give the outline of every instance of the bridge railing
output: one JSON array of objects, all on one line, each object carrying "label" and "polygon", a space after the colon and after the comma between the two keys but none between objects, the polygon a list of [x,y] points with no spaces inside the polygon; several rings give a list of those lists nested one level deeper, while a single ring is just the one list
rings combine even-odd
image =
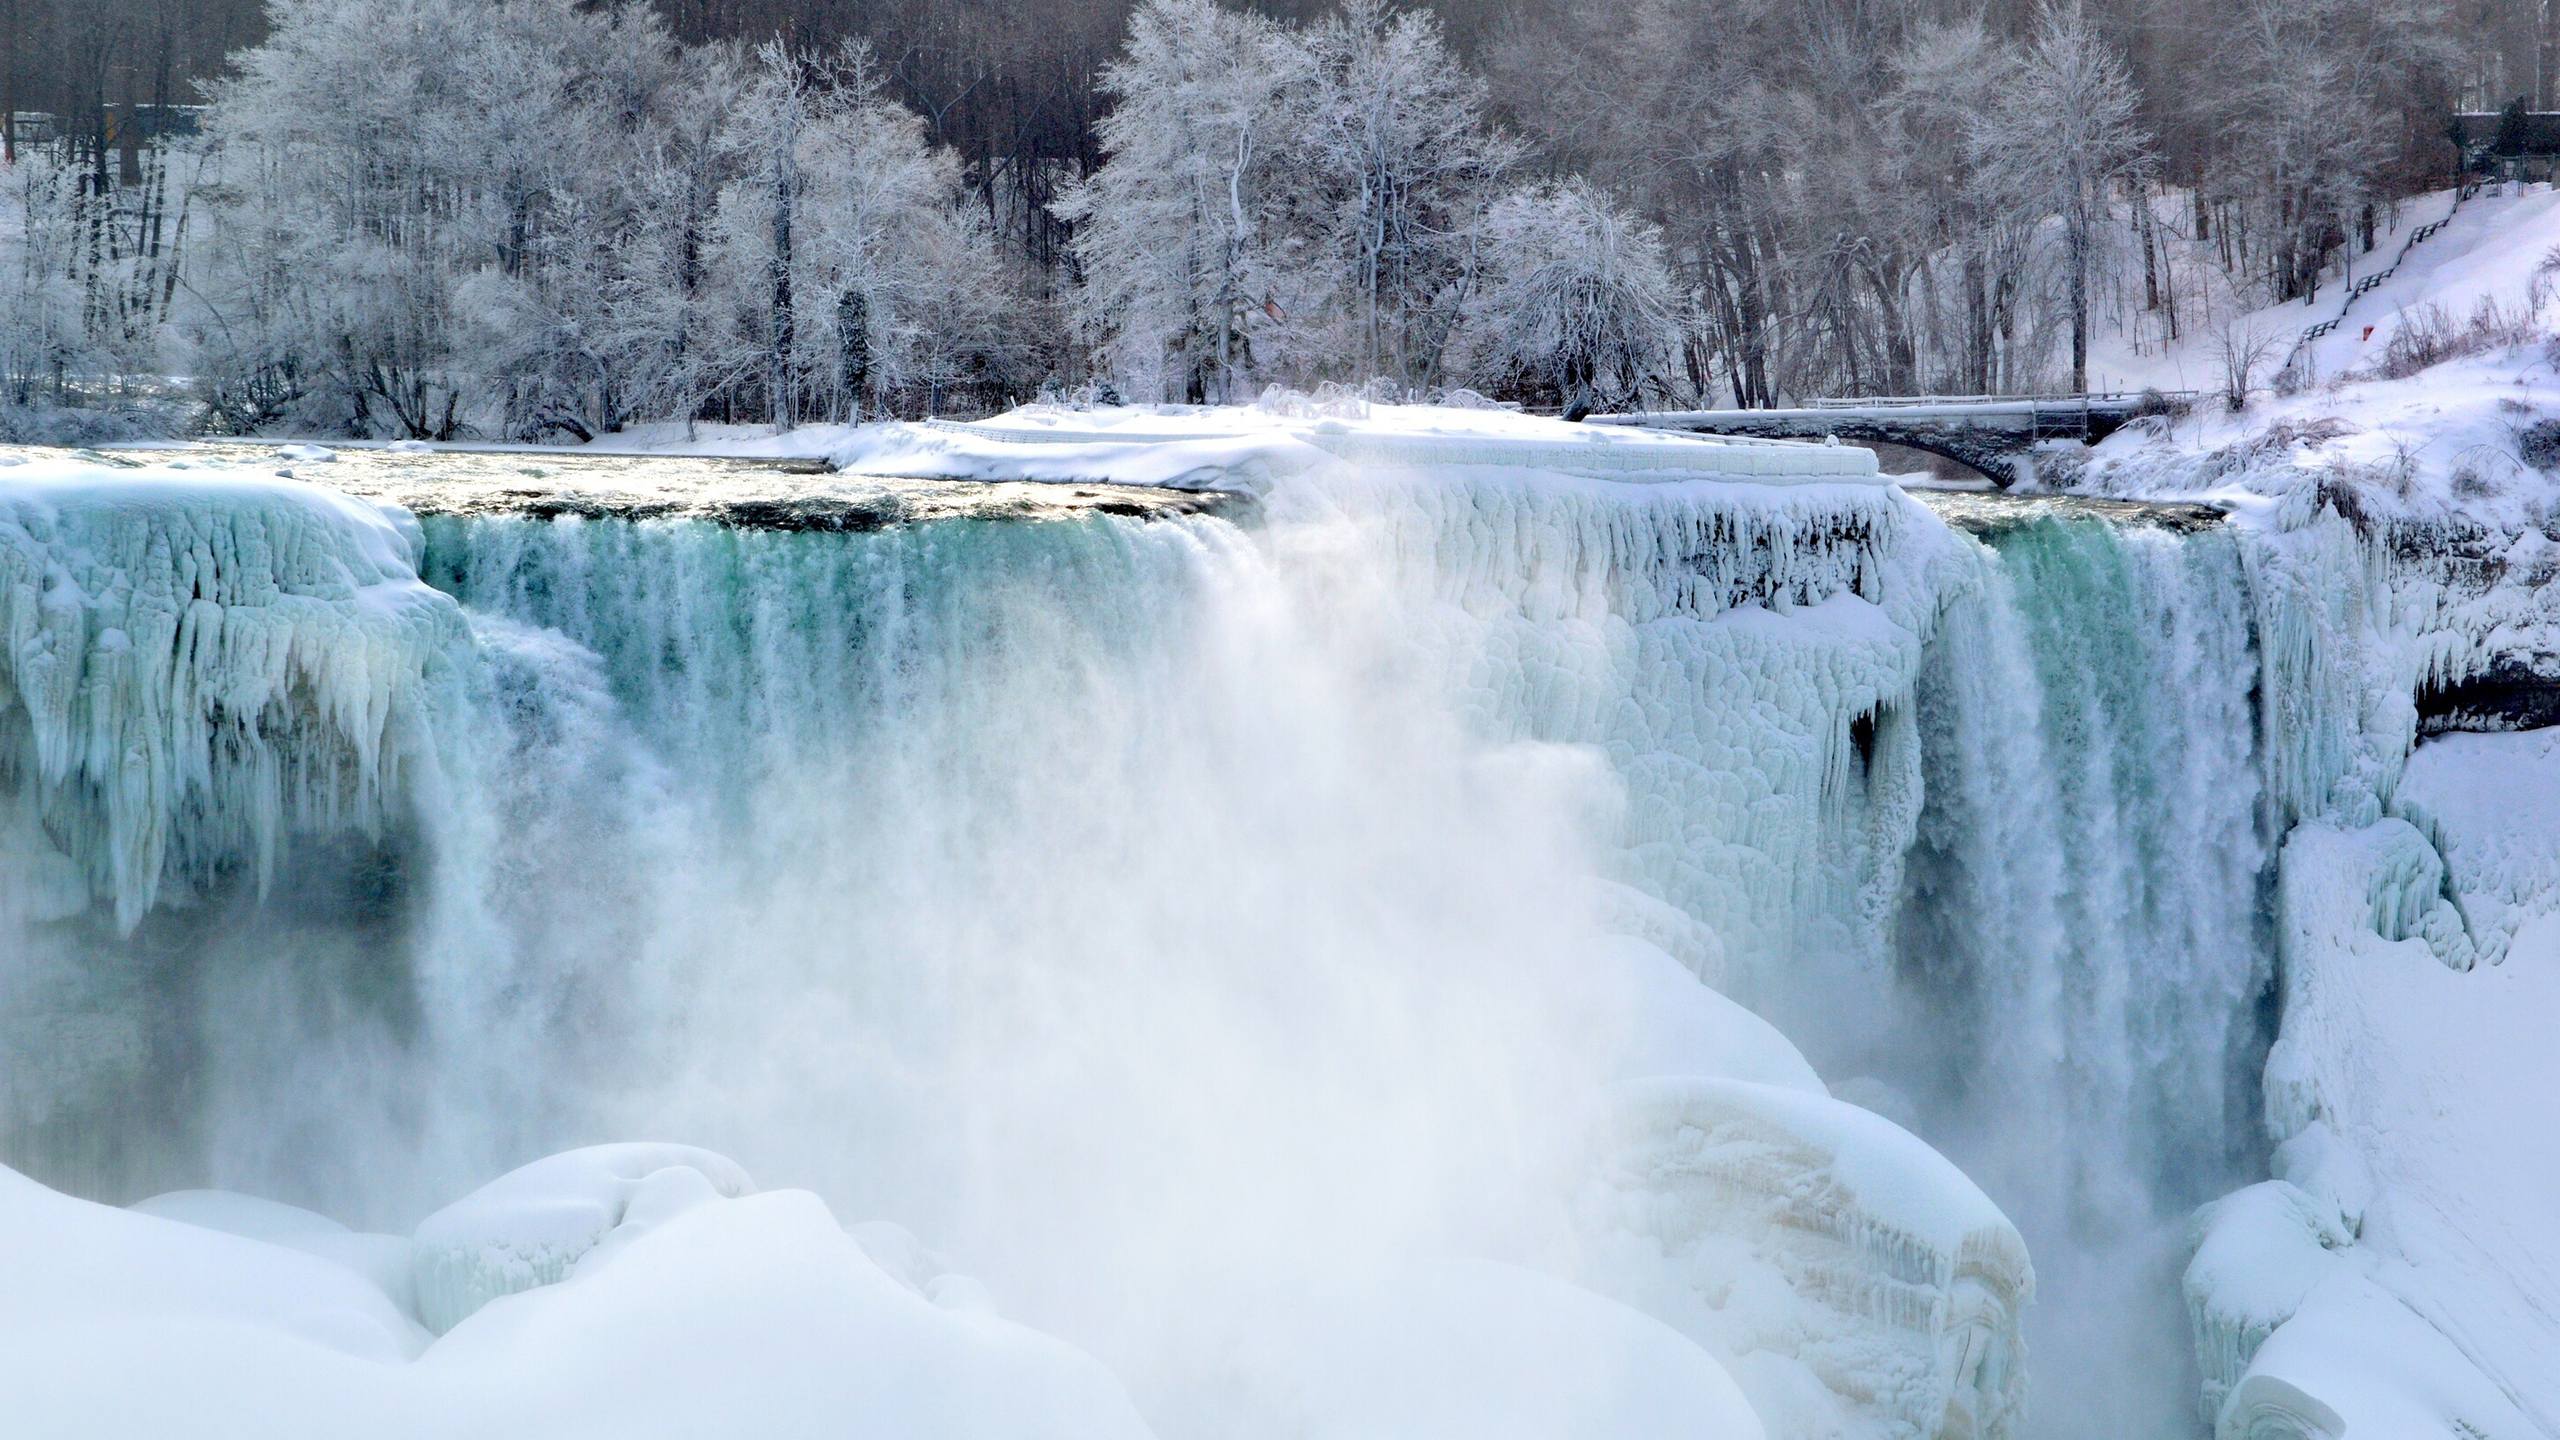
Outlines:
[{"label": "bridge railing", "polygon": [[2164,391],[2148,389],[2095,391],[2084,393],[1832,397],[1812,398],[1800,402],[1803,409],[1853,409],[1983,404],[2003,404],[2063,407],[2136,405],[2152,401],[2179,403],[2198,399],[2197,391]]}]

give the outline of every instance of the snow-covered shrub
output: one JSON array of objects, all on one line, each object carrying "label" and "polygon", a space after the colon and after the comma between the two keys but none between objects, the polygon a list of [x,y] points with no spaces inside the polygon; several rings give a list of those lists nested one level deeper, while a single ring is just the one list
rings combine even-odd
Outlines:
[{"label": "snow-covered shrub", "polygon": [[2439,302],[2428,302],[2405,313],[2390,335],[2374,368],[2379,379],[2402,379],[2452,359],[2522,346],[2542,335],[2533,306],[2508,306],[2494,296],[2481,296],[2468,316],[2458,317]]},{"label": "snow-covered shrub", "polygon": [[2560,467],[2560,420],[2538,418],[2519,426],[2513,431],[2517,456],[2527,465],[2535,469],[2548,471]]},{"label": "snow-covered shrub", "polygon": [[1482,291],[1467,316],[1463,347],[1480,382],[1495,387],[1523,387],[1555,400],[1569,415],[1634,403],[1664,377],[1674,345],[1679,300],[1657,230],[1584,181],[1576,180],[1519,189],[1493,205],[1483,224],[1486,273]]}]

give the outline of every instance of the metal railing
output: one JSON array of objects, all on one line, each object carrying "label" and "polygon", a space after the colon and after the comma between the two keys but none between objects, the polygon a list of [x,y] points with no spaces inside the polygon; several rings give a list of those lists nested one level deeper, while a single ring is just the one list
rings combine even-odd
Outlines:
[{"label": "metal railing", "polygon": [[2305,350],[2312,344],[2339,329],[2358,299],[2378,288],[2394,276],[2416,246],[2446,228],[2458,213],[2462,205],[2480,191],[2483,182],[2474,181],[2457,187],[2453,204],[2445,216],[2412,230],[2389,266],[2354,281],[2335,315],[2303,330],[2276,373],[2282,375],[2294,371]]},{"label": "metal railing", "polygon": [[1839,397],[1806,399],[1801,408],[1818,409],[1896,408],[1961,405],[2031,405],[2057,408],[2100,407],[2109,408],[2158,402],[2176,403],[2197,398],[2194,391],[2112,390],[2081,393]]}]

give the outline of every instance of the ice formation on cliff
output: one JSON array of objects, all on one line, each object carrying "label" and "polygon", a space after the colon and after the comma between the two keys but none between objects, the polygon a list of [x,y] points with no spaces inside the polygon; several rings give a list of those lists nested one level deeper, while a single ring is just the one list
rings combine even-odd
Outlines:
[{"label": "ice formation on cliff", "polygon": [[[230,868],[270,879],[280,845],[293,830],[373,829],[422,736],[406,728],[429,720],[439,662],[461,642],[459,610],[415,579],[412,536],[375,508],[306,486],[170,470],[109,471],[67,460],[13,465],[0,480],[0,715],[23,732],[0,747],[0,764],[15,772],[16,834],[40,867],[68,864],[128,931],[165,891],[184,895]],[[44,912],[70,908],[59,883],[47,886]]]}]

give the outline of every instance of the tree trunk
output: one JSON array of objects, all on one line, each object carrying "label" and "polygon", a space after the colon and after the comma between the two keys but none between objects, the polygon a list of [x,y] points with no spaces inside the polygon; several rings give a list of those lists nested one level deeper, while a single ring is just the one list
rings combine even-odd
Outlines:
[{"label": "tree trunk", "polygon": [[2069,301],[2071,325],[2072,382],[2073,394],[2086,394],[2087,388],[2089,234],[2087,218],[2075,215],[2069,224],[2066,240],[2069,269]]},{"label": "tree trunk", "polygon": [[859,421],[862,413],[863,391],[867,386],[870,369],[867,298],[859,289],[847,289],[838,296],[836,310],[839,344],[839,385],[847,406],[846,420]]},{"label": "tree trunk", "polygon": [[796,419],[795,397],[792,392],[792,364],[796,347],[792,254],[795,195],[788,147],[777,157],[770,269],[770,308],[769,401],[772,423],[777,431],[785,429]]},{"label": "tree trunk", "polygon": [[[16,72],[18,58],[13,55],[5,60],[0,60],[0,164],[14,166],[17,160],[15,122],[18,105]],[[23,12],[24,0],[6,0],[0,7],[0,32],[15,37],[27,35]]]}]

